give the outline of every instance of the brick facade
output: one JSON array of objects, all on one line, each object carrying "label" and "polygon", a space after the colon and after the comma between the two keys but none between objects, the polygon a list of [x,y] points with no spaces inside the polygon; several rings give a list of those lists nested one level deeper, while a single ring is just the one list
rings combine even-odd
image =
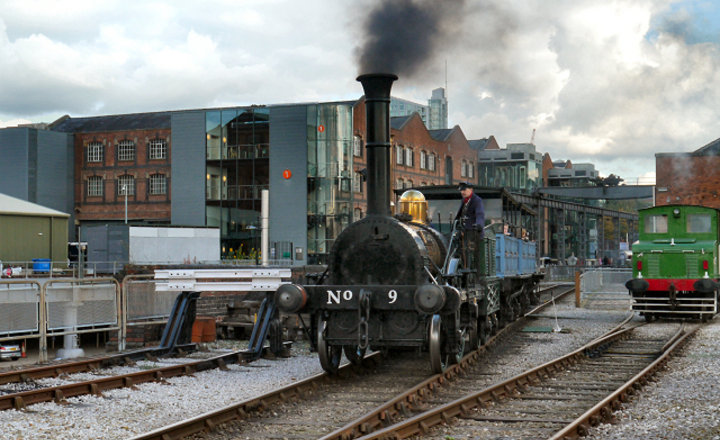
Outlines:
[{"label": "brick facade", "polygon": [[[125,197],[118,188],[120,176],[132,176],[135,184],[134,194],[128,195],[128,220],[135,222],[169,223],[171,215],[170,168],[171,147],[170,142],[170,129],[148,129],[110,132],[75,133],[74,147],[75,151],[75,209],[78,221],[107,220],[123,220],[125,215]],[[165,176],[165,193],[152,194],[149,187],[151,176]],[[165,141],[165,157],[160,159],[151,158],[149,148],[150,142]],[[134,153],[132,160],[119,160],[118,147],[122,142],[134,144]],[[89,181],[93,177],[102,177],[102,194],[94,195],[90,194],[88,189]],[[89,145],[98,143],[102,146],[99,161],[89,160],[88,151]]]},{"label": "brick facade", "polygon": [[713,154],[706,155],[691,153],[658,153],[656,157],[656,180],[655,195],[656,205],[681,204],[700,205],[720,209],[720,175],[717,171],[720,167],[720,156]]},{"label": "brick facade", "polygon": [[[398,128],[391,128],[391,150],[390,154],[391,166],[390,178],[392,189],[396,189],[400,181],[405,188],[432,185],[446,185],[447,162],[452,163],[452,174],[449,179],[451,184],[467,181],[477,184],[477,152],[471,148],[467,139],[458,125],[449,130],[437,130],[446,134],[440,141],[427,129],[420,116],[416,113],[408,117],[400,117],[408,119]],[[364,138],[366,132],[364,99],[360,99],[353,109],[353,119],[354,135],[363,142],[359,156],[353,156],[353,167],[356,174],[367,166]],[[361,191],[354,194],[353,207],[356,213],[362,212],[363,217],[367,209],[366,182],[360,182]],[[421,152],[435,156],[434,170],[427,166],[421,167]],[[397,147],[402,148],[406,156],[412,150],[412,165],[408,164],[405,157],[398,164]],[[468,175],[467,167],[473,167],[472,176]],[[467,165],[463,173],[463,160]],[[389,200],[396,200],[392,194]]]}]

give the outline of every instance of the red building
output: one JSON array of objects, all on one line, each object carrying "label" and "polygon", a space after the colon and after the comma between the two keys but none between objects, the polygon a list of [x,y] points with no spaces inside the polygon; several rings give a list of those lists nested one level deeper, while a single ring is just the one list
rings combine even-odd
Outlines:
[{"label": "red building", "polygon": [[170,190],[170,112],[64,119],[55,123],[53,129],[74,133],[74,182],[75,212],[77,221],[84,223],[95,221],[123,221],[126,217],[125,205],[127,196],[127,220],[136,224],[169,224],[171,219]]},{"label": "red building", "polygon": [[[418,114],[414,113],[410,116],[391,117],[391,180],[393,189],[398,189],[432,185],[456,184],[465,180],[477,184],[477,151],[471,148],[467,139],[458,125],[450,129],[428,130]],[[363,138],[365,131],[365,115],[364,100],[360,99],[354,108],[353,113],[354,143],[353,148],[353,168],[354,174],[353,189],[354,195],[353,199],[354,219],[356,220],[364,216],[367,209],[366,188],[361,171],[367,166]],[[390,200],[396,199],[391,195]]]},{"label": "red building", "polygon": [[683,204],[701,205],[720,209],[720,174],[716,173],[720,166],[720,139],[716,139],[695,151],[688,153],[656,153],[656,178],[655,197],[656,205]]}]

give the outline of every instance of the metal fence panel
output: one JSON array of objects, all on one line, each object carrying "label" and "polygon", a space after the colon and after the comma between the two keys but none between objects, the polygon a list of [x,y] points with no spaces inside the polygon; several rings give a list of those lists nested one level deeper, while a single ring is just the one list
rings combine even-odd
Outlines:
[{"label": "metal fence panel", "polygon": [[169,316],[178,293],[169,291],[161,292],[156,292],[155,280],[126,280],[125,284],[127,291],[127,318],[128,322],[152,319],[167,319]]},{"label": "metal fence panel", "polygon": [[51,284],[46,287],[46,294],[48,325],[49,330],[90,327],[98,325],[118,325],[117,308],[116,285],[112,283],[82,284],[60,282]]},{"label": "metal fence panel", "polygon": [[38,308],[40,289],[38,285],[34,284],[0,284],[0,334],[7,335],[20,333],[37,332],[39,328],[39,313]]},{"label": "metal fence panel", "polygon": [[544,268],[545,272],[544,281],[574,281],[575,273],[577,271],[583,270],[585,268],[576,266],[554,265],[549,265]]},{"label": "metal fence panel", "polygon": [[599,302],[616,302],[620,300],[627,300],[629,305],[630,297],[624,283],[632,278],[632,270],[628,268],[593,268],[582,273],[580,277],[581,300],[585,302],[590,301]]}]

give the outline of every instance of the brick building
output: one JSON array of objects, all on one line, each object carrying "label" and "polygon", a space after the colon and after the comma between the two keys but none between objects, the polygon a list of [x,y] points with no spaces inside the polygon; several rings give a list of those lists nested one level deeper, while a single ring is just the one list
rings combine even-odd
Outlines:
[{"label": "brick building", "polygon": [[73,176],[75,219],[84,224],[96,222],[121,221],[125,220],[125,200],[127,195],[127,220],[135,224],[169,224],[171,215],[170,198],[170,112],[79,118],[63,118],[52,125],[51,130],[74,134],[73,148],[74,152]]},{"label": "brick building", "polygon": [[[428,130],[417,112],[410,115],[391,118],[391,146],[390,157],[391,165],[390,178],[392,189],[399,189],[423,186],[451,184],[467,181],[477,183],[477,152],[472,148],[459,126],[450,129]],[[366,187],[362,177],[362,170],[367,166],[365,152],[363,146],[363,138],[365,131],[365,116],[364,103],[361,99],[353,109],[354,140],[353,147],[353,219],[358,220],[365,214],[367,207]]]},{"label": "brick building", "polygon": [[690,153],[656,153],[656,178],[655,197],[656,205],[683,204],[701,205],[720,209],[720,176],[717,172],[720,167],[720,138],[719,138]]}]

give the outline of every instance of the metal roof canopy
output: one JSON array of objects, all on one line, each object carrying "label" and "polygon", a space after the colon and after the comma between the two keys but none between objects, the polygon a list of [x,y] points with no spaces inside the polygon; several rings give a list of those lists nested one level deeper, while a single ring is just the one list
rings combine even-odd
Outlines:
[{"label": "metal roof canopy", "polygon": [[[532,216],[537,216],[536,212],[527,202],[520,200],[513,194],[503,188],[485,187],[474,186],[474,192],[484,200],[495,199],[503,199],[504,205]],[[453,185],[441,185],[413,187],[412,189],[418,190],[425,196],[426,200],[461,200],[461,196],[457,188],[457,184]],[[409,188],[403,189],[395,189],[394,192],[398,197]]]},{"label": "metal roof canopy", "polygon": [[70,218],[69,214],[49,208],[30,202],[4,194],[0,193],[0,214],[8,215],[9,214],[13,215],[36,216]]}]

